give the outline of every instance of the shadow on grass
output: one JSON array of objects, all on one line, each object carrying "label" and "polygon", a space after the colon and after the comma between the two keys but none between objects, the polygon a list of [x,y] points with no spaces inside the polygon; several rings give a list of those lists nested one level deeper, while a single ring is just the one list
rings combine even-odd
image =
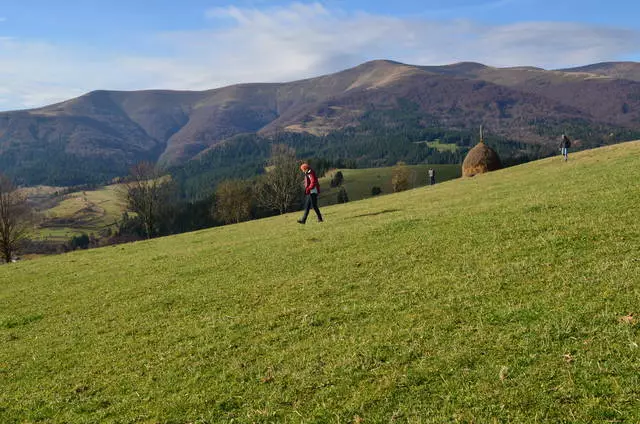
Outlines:
[{"label": "shadow on grass", "polygon": [[386,209],[378,212],[374,212],[358,215],[349,218],[352,219],[364,217],[376,216],[389,213],[397,212],[402,211],[399,209]]}]

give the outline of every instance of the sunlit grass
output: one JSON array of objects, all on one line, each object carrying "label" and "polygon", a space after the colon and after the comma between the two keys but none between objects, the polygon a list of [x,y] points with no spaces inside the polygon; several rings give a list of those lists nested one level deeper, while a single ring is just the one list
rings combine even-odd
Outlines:
[{"label": "sunlit grass", "polygon": [[[340,170],[344,176],[344,182],[341,187],[344,187],[348,195],[349,201],[359,200],[372,197],[372,187],[379,187],[382,191],[382,195],[393,193],[392,182],[393,167],[385,167],[381,168],[351,169]],[[407,167],[411,170],[410,177],[410,187],[415,188],[424,186],[429,184],[428,173],[429,168],[433,168],[436,173],[436,182],[439,183],[461,177],[461,165],[412,165]],[[330,180],[335,172],[331,172],[325,177],[320,180],[321,185],[320,206],[337,204],[337,197],[340,187],[330,188]]]},{"label": "sunlit grass", "polygon": [[57,256],[0,267],[0,422],[357,422],[640,422],[640,328],[638,321],[640,290],[640,143],[635,142],[572,155],[566,164],[557,157],[489,174],[323,209],[326,222],[297,225],[295,214],[138,243]]},{"label": "sunlit grass", "polygon": [[428,146],[437,150],[441,152],[454,152],[458,151],[459,147],[454,143],[443,143],[439,141],[433,141],[431,142],[427,142]]},{"label": "sunlit grass", "polygon": [[[45,240],[63,242],[68,241],[71,237],[85,233],[97,233],[114,224],[121,216],[125,209],[124,201],[120,195],[118,185],[113,185],[94,190],[81,191],[59,196],[60,198],[53,207],[40,211],[41,219],[34,231],[32,238],[36,240]],[[47,203],[53,199],[45,199]]]}]

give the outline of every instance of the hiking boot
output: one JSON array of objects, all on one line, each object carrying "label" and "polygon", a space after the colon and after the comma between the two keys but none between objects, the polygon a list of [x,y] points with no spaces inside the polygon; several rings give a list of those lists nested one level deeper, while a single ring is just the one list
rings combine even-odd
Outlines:
[{"label": "hiking boot", "polygon": [[305,224],[305,221],[301,220],[297,220],[297,223],[301,224]]}]

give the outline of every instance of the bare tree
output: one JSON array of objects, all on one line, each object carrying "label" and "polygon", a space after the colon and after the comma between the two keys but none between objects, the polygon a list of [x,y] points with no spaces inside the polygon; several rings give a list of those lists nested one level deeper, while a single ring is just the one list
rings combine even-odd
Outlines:
[{"label": "bare tree", "polygon": [[252,195],[250,186],[245,182],[241,180],[228,180],[219,184],[215,193],[215,205],[214,216],[226,223],[238,223],[247,220],[250,216],[252,201]]},{"label": "bare tree", "polygon": [[404,162],[398,162],[393,169],[392,174],[392,183],[393,191],[396,192],[407,190],[410,188],[411,171]]},{"label": "bare tree", "polygon": [[28,233],[28,226],[30,210],[26,200],[26,195],[19,192],[10,179],[0,173],[0,254],[6,263],[11,263],[22,242],[26,241]]},{"label": "bare tree", "polygon": [[155,235],[158,229],[159,221],[164,210],[169,206],[172,191],[170,179],[160,173],[152,163],[146,162],[142,162],[131,167],[129,177],[123,187],[122,194],[126,202],[128,210],[137,214],[143,225],[146,237],[151,238]]},{"label": "bare tree", "polygon": [[272,146],[271,155],[269,162],[269,166],[266,173],[256,185],[256,190],[255,195],[258,202],[261,206],[278,211],[283,214],[291,210],[293,206],[296,202],[300,202],[302,190],[301,189],[301,177],[296,157],[296,153],[294,149],[282,144],[276,144]]}]

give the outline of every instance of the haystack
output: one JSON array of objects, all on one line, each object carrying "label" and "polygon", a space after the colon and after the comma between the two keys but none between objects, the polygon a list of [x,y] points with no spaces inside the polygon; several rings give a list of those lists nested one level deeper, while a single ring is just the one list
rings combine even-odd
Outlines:
[{"label": "haystack", "polygon": [[481,140],[474,148],[470,150],[465,159],[462,166],[462,172],[464,177],[471,177],[475,175],[497,170],[502,168],[502,164],[498,154]]}]

